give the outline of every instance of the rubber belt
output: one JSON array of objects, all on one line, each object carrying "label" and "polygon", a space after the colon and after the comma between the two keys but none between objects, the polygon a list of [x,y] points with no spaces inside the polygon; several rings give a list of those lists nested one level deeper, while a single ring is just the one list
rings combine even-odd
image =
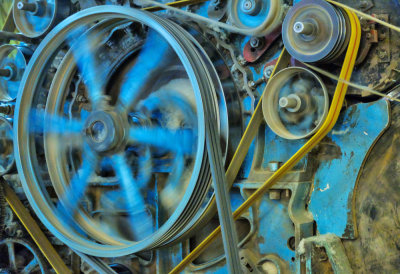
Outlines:
[{"label": "rubber belt", "polygon": [[[248,210],[252,204],[260,198],[291,169],[312,149],[326,136],[335,125],[341,111],[348,86],[340,81],[336,87],[334,95],[328,115],[322,126],[313,137],[282,166],[233,213],[233,217],[235,220]],[[242,161],[238,161],[244,158],[253,139],[263,119],[262,112],[262,98],[259,102],[236,152],[227,172],[227,181],[229,176],[229,181],[236,177],[237,172],[240,168]],[[351,36],[345,58],[339,78],[349,81],[351,77],[354,67],[360,43],[361,33],[360,22],[355,13],[345,9],[349,17],[351,29]],[[218,227],[204,240],[175,267],[169,274],[180,273],[190,263],[202,253],[220,234],[221,228]],[[287,53],[283,48],[278,64],[275,68],[272,75],[277,71],[280,62]],[[233,173],[228,174],[231,169]],[[264,92],[268,89],[268,84]],[[253,137],[250,139],[246,138]]]}]

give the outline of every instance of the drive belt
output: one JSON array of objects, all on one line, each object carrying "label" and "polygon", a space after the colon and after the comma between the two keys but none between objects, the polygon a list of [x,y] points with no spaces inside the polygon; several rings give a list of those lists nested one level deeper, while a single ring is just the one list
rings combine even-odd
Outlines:
[{"label": "drive belt", "polygon": [[[244,213],[274,185],[326,136],[335,125],[341,111],[348,85],[338,81],[327,118],[320,129],[316,133],[306,144],[302,147],[284,164],[233,213],[233,218],[236,220]],[[242,163],[246,155],[251,143],[256,135],[263,120],[262,107],[262,98],[256,108],[244,134],[237,150],[226,173],[228,184],[231,185],[236,177]],[[351,77],[355,63],[360,43],[361,33],[361,28],[359,20],[354,12],[345,9],[350,19],[351,31],[351,36],[343,65],[340,74],[340,78],[349,81]],[[190,263],[202,253],[219,235],[222,229],[218,227],[190,253],[169,273],[171,274],[181,272]],[[272,74],[272,76],[281,69],[287,66],[288,54],[284,48]],[[264,94],[268,89],[268,84],[264,91]]]}]

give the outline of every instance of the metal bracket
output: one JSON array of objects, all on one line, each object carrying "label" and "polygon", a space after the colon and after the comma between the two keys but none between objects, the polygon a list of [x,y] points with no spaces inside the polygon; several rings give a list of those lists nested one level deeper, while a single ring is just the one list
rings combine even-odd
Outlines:
[{"label": "metal bracket", "polygon": [[[324,248],[326,252],[332,267],[334,273],[346,273],[348,274],[353,273],[350,263],[345,252],[345,250],[340,238],[333,234],[328,234],[306,238],[301,241],[297,252],[303,262],[305,260],[306,269],[305,270],[306,273],[315,273],[312,269],[312,263],[313,251],[314,247],[320,247]],[[300,273],[299,270],[298,268],[298,273]]]}]

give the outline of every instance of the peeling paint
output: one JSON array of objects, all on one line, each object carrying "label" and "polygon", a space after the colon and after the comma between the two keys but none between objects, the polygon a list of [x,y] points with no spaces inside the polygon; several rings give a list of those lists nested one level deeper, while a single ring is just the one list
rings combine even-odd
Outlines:
[{"label": "peeling paint", "polygon": [[319,192],[323,192],[330,189],[330,187],[329,182],[326,187],[323,189],[318,189],[321,191]]},{"label": "peeling paint", "polygon": [[[332,142],[340,148],[342,152],[339,158],[331,159],[323,158],[314,178],[314,189],[318,190],[312,193],[309,205],[309,209],[312,213],[315,219],[319,233],[323,234],[332,233],[339,237],[352,239],[355,237],[354,230],[349,228],[353,225],[352,212],[353,190],[356,183],[358,174],[367,153],[375,140],[387,126],[389,122],[389,115],[388,102],[381,100],[371,104],[359,104],[351,107],[341,114],[339,123],[335,126],[334,131],[328,135]],[[343,125],[342,121],[351,125],[351,129],[346,134],[336,135],[333,132],[345,132],[349,127]],[[370,117],[374,117],[375,123],[370,123]],[[333,191],[325,191],[329,189]]]}]

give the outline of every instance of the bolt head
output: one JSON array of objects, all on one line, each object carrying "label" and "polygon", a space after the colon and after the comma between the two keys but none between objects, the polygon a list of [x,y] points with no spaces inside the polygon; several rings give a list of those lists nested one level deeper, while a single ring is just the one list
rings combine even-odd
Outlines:
[{"label": "bolt head", "polygon": [[266,68],[265,68],[264,72],[264,76],[267,80],[268,79],[271,77],[273,70],[274,66],[270,66]]},{"label": "bolt head", "polygon": [[251,1],[247,0],[248,1],[244,1],[243,5],[243,9],[247,10],[245,11],[251,10],[251,9],[253,5]]},{"label": "bolt head", "polygon": [[255,37],[252,37],[250,40],[250,46],[253,48],[259,48],[261,46],[261,42],[259,38]]}]

